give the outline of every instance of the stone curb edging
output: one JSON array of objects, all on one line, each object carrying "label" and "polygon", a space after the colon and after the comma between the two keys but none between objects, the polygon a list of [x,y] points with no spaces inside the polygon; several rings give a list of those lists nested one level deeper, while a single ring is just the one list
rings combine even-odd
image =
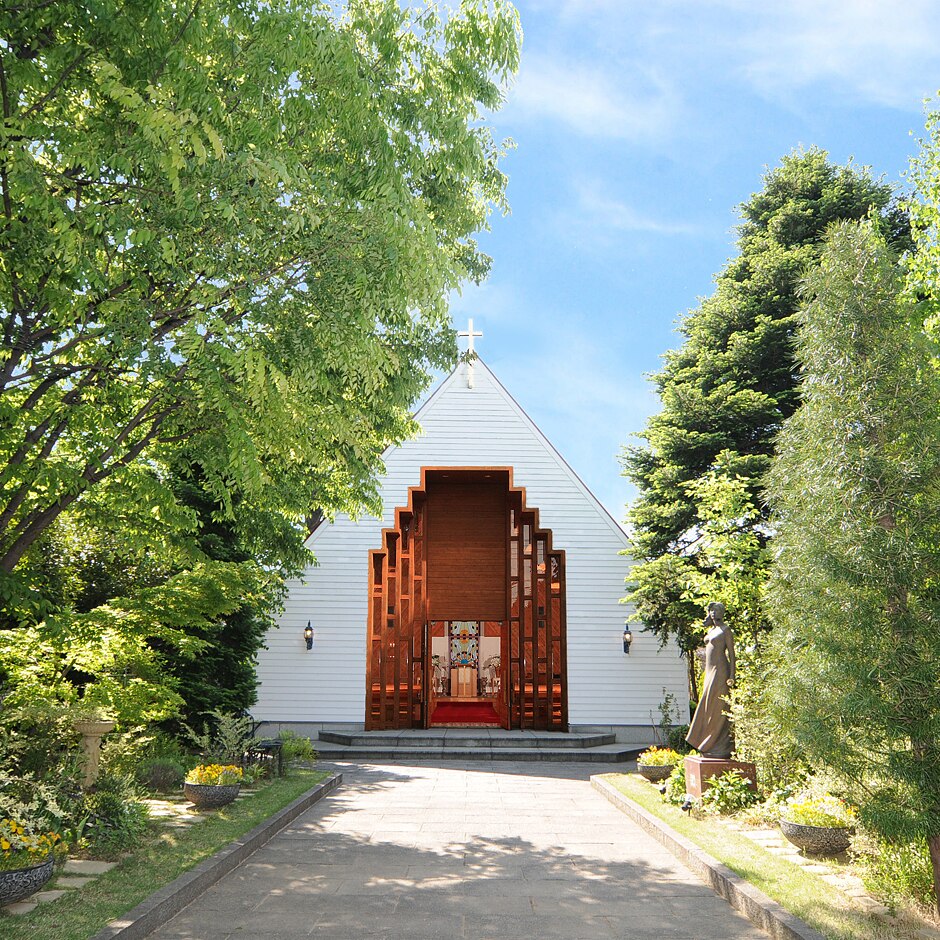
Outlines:
[{"label": "stone curb edging", "polygon": [[302,813],[342,784],[343,774],[337,774],[303,794],[287,806],[259,824],[243,836],[217,852],[157,891],[142,902],[95,934],[90,940],[141,940],[167,922],[206,890],[235,868]]},{"label": "stone curb edging", "polygon": [[591,785],[603,796],[673,853],[706,884],[759,927],[766,931],[777,940],[827,940],[824,936],[743,879],[690,841],[621,793],[609,783],[598,776],[591,776]]}]

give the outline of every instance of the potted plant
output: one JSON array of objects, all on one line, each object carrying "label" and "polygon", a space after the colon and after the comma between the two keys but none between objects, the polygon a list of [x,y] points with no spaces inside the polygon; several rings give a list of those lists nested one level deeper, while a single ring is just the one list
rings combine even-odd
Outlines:
[{"label": "potted plant", "polygon": [[819,796],[800,796],[790,799],[781,811],[779,822],[782,833],[788,840],[806,853],[824,855],[838,854],[849,847],[857,818],[857,811],[842,800],[830,794]]},{"label": "potted plant", "polygon": [[26,898],[44,885],[53,874],[54,850],[60,839],[59,834],[51,831],[37,833],[26,823],[17,818],[8,817],[0,819],[0,906],[4,906]]},{"label": "potted plant", "polygon": [[673,748],[652,746],[640,754],[637,758],[637,768],[639,773],[650,782],[659,782],[669,777],[675,765],[679,763],[682,759],[681,755]]},{"label": "potted plant", "polygon": [[235,765],[225,765],[212,764],[197,766],[187,774],[183,787],[185,797],[199,808],[216,808],[232,802],[238,795],[244,774],[242,768]]}]

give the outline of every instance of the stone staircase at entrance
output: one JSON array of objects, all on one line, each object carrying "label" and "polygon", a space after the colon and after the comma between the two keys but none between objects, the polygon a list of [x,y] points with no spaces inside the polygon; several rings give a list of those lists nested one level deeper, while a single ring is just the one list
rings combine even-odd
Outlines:
[{"label": "stone staircase at entrance", "polygon": [[594,733],[570,733],[474,728],[434,728],[427,730],[414,730],[359,732],[320,731],[318,740],[314,742],[321,759],[327,761],[353,760],[357,761],[470,760],[545,761],[616,763],[633,760],[643,748],[616,743],[614,734]]}]

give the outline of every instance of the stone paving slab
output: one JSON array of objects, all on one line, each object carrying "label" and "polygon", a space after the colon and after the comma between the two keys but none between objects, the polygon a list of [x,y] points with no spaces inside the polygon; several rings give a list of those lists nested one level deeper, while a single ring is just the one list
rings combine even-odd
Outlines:
[{"label": "stone paving slab", "polygon": [[53,880],[53,886],[57,889],[81,889],[94,881],[94,876],[80,876],[60,875]]},{"label": "stone paving slab", "polygon": [[468,762],[413,765],[343,764],[344,785],[306,812],[152,935],[152,940],[231,940],[235,938],[388,940],[479,940],[628,938],[641,940],[766,940],[767,935],[710,890],[661,845],[592,790],[589,779],[597,764]]},{"label": "stone paving slab", "polygon": [[113,869],[117,863],[101,861],[78,859],[70,859],[66,860],[63,867],[63,871],[68,874],[91,876],[101,875]]}]

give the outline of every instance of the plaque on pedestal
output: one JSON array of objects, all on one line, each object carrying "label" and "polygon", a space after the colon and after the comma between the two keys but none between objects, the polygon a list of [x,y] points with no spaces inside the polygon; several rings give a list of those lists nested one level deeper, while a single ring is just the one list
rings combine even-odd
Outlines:
[{"label": "plaque on pedestal", "polygon": [[697,755],[691,755],[684,758],[684,763],[686,778],[686,792],[693,797],[700,799],[709,786],[710,778],[721,774],[729,770],[736,770],[748,779],[751,789],[756,791],[756,766],[752,763],[725,759],[704,757]]}]

